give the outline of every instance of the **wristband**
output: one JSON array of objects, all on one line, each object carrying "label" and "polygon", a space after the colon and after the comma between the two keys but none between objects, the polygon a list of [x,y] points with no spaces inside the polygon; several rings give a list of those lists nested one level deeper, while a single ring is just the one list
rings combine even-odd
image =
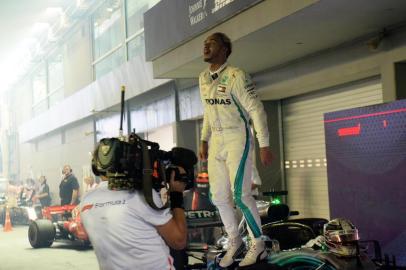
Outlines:
[{"label": "wristband", "polygon": [[184,209],[183,202],[183,193],[181,192],[172,191],[174,192],[170,192],[170,205],[171,209],[177,208],[181,208]]}]

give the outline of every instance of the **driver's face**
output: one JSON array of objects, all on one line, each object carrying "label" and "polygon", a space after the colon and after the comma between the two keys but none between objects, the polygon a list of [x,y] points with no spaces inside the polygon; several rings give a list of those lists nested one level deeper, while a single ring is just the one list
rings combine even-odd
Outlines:
[{"label": "driver's face", "polygon": [[220,40],[214,36],[210,36],[204,41],[203,56],[204,61],[209,63],[213,63],[220,58],[222,58],[224,53],[225,49],[223,45]]}]

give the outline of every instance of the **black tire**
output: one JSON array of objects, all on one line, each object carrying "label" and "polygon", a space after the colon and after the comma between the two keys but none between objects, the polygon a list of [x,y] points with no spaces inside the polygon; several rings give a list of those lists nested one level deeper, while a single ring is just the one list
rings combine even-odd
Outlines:
[{"label": "black tire", "polygon": [[31,245],[33,248],[37,248],[50,247],[52,244],[55,238],[56,231],[54,226],[50,220],[43,219],[41,220],[37,220],[32,222],[29,226],[28,235],[29,241]]},{"label": "black tire", "polygon": [[84,249],[91,249],[92,247],[91,242],[88,240],[81,240],[81,248]]}]

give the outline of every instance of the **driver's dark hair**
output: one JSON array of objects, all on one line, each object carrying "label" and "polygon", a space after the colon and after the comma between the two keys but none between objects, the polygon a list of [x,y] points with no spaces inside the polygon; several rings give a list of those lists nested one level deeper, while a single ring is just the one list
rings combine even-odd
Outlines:
[{"label": "driver's dark hair", "polygon": [[221,42],[227,50],[226,57],[228,58],[229,56],[232,52],[232,44],[230,38],[225,34],[221,32],[217,32],[213,34],[213,36],[221,41]]}]

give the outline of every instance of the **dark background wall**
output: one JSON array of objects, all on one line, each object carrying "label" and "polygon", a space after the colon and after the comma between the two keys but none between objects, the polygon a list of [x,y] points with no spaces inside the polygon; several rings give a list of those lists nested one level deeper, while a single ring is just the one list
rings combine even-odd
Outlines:
[{"label": "dark background wall", "polygon": [[352,109],[325,114],[326,149],[330,208],[331,218],[344,217],[349,219],[358,227],[361,239],[366,240],[378,240],[383,248],[383,252],[397,257],[398,265],[406,265],[406,197],[405,193],[406,165],[406,100]]},{"label": "dark background wall", "polygon": [[257,140],[255,140],[256,144],[256,162],[258,171],[262,181],[262,186],[260,189],[261,192],[275,190],[280,190],[284,188],[283,179],[283,168],[281,162],[283,155],[280,150],[281,146],[280,142],[281,140],[280,136],[279,115],[279,101],[263,101],[264,108],[266,112],[267,116],[268,127],[270,135],[270,146],[273,156],[273,161],[270,167],[263,166],[260,160],[259,155],[259,148]]},{"label": "dark background wall", "polygon": [[399,63],[395,63],[395,76],[396,94],[396,99],[406,99],[406,62],[397,62]]}]

